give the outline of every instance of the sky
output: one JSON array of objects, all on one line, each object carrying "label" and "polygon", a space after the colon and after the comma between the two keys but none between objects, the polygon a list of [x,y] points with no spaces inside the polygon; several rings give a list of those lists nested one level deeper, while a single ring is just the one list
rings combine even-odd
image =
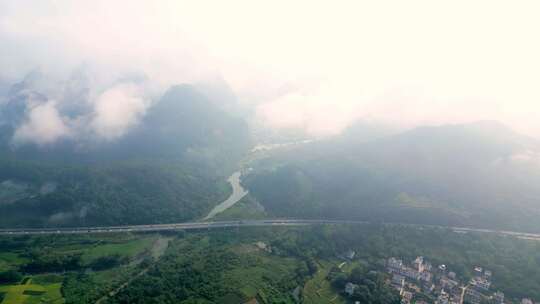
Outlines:
[{"label": "sky", "polygon": [[[172,84],[200,82],[217,77],[226,81],[243,104],[253,107],[256,119],[271,128],[303,128],[311,135],[324,136],[336,134],[358,119],[408,128],[416,126],[469,122],[479,120],[498,120],[525,134],[540,138],[540,38],[540,1],[460,1],[384,1],[238,1],[120,1],[22,1],[2,0],[0,4],[0,80],[10,81],[20,78],[37,67],[49,79],[64,79],[82,67],[92,71],[91,115],[82,122],[63,118],[58,110],[62,101],[51,99],[48,103],[32,109],[26,122],[18,131],[19,139],[48,142],[77,133],[82,125],[107,141],[120,136],[143,115],[154,99]],[[145,74],[143,82],[119,82],[120,77]]]}]

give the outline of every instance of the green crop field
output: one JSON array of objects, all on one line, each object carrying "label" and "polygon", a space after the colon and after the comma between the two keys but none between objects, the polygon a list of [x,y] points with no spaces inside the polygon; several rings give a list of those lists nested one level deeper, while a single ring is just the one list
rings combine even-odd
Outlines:
[{"label": "green crop field", "polygon": [[5,294],[4,298],[1,304],[23,304],[52,303],[56,304],[65,302],[60,292],[61,287],[61,283],[45,284],[46,285],[35,284],[32,279],[28,279],[25,284],[17,285],[8,285],[0,286],[0,292]]}]

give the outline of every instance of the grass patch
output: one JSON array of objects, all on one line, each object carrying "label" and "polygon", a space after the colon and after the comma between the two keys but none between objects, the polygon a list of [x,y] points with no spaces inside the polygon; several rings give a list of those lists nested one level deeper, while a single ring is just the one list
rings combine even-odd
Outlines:
[{"label": "grass patch", "polygon": [[62,296],[61,292],[61,288],[62,284],[60,283],[55,284],[43,285],[45,289],[45,293],[39,296],[31,296],[26,300],[25,304],[41,304],[46,303],[57,304],[61,304],[66,303]]},{"label": "grass patch", "polygon": [[314,304],[342,303],[345,303],[345,301],[332,287],[329,281],[326,279],[330,270],[334,265],[333,263],[324,261],[319,261],[319,268],[316,274],[308,281],[306,283],[303,290],[303,303]]},{"label": "grass patch", "polygon": [[153,236],[151,237],[147,237],[136,239],[130,240],[126,242],[98,245],[88,249],[83,252],[82,259],[83,263],[87,264],[96,259],[100,257],[114,255],[118,255],[130,258],[134,257],[148,249],[150,249],[153,243],[157,238]]},{"label": "grass patch", "polygon": [[26,301],[32,297],[36,297],[32,293],[36,293],[41,292],[42,294],[46,293],[46,289],[40,285],[29,284],[25,285],[14,285],[0,286],[0,292],[5,294],[4,301],[3,299],[2,304],[18,304],[27,303]]}]

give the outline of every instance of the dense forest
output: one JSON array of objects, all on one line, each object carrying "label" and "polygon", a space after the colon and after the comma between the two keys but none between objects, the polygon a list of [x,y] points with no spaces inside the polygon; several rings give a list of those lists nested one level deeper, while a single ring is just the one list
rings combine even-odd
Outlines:
[{"label": "dense forest", "polygon": [[221,176],[216,176],[211,172],[205,172],[202,167],[194,168],[181,164],[146,162],[117,163],[109,165],[50,166],[24,162],[0,162],[0,176],[25,187],[10,196],[18,198],[13,202],[0,204],[0,226],[9,227],[17,227],[111,225],[176,222],[190,220],[204,216],[214,205],[225,198],[231,190]]},{"label": "dense forest", "polygon": [[[22,227],[111,225],[178,222],[200,218],[231,192],[225,178],[235,170],[238,162],[251,145],[246,123],[241,119],[227,112],[218,101],[212,100],[191,85],[172,86],[149,110],[141,121],[122,137],[112,141],[99,141],[92,138],[67,139],[57,143],[46,145],[25,144],[14,145],[11,140],[15,131],[12,124],[24,119],[26,109],[24,103],[28,89],[15,89],[8,97],[8,104],[2,109],[10,120],[0,123],[0,227]],[[47,96],[39,96],[46,101]]]},{"label": "dense forest", "polygon": [[255,169],[243,179],[243,183],[271,216],[309,218],[325,217],[394,222],[477,227],[540,232],[537,219],[540,214],[538,203],[540,178],[540,168],[531,155],[540,150],[540,142],[515,133],[503,125],[490,122],[482,122],[473,124],[418,128],[407,132],[390,135],[375,133],[374,137],[351,130],[336,138],[314,142],[294,149],[288,149],[256,162],[251,166]]}]

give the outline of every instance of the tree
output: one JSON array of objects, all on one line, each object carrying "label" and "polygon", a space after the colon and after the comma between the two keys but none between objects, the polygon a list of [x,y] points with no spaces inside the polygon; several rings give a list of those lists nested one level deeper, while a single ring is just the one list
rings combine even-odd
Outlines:
[{"label": "tree", "polygon": [[22,275],[18,272],[14,270],[7,270],[9,271],[0,272],[0,284],[8,284],[17,283],[21,281],[22,277]]}]

